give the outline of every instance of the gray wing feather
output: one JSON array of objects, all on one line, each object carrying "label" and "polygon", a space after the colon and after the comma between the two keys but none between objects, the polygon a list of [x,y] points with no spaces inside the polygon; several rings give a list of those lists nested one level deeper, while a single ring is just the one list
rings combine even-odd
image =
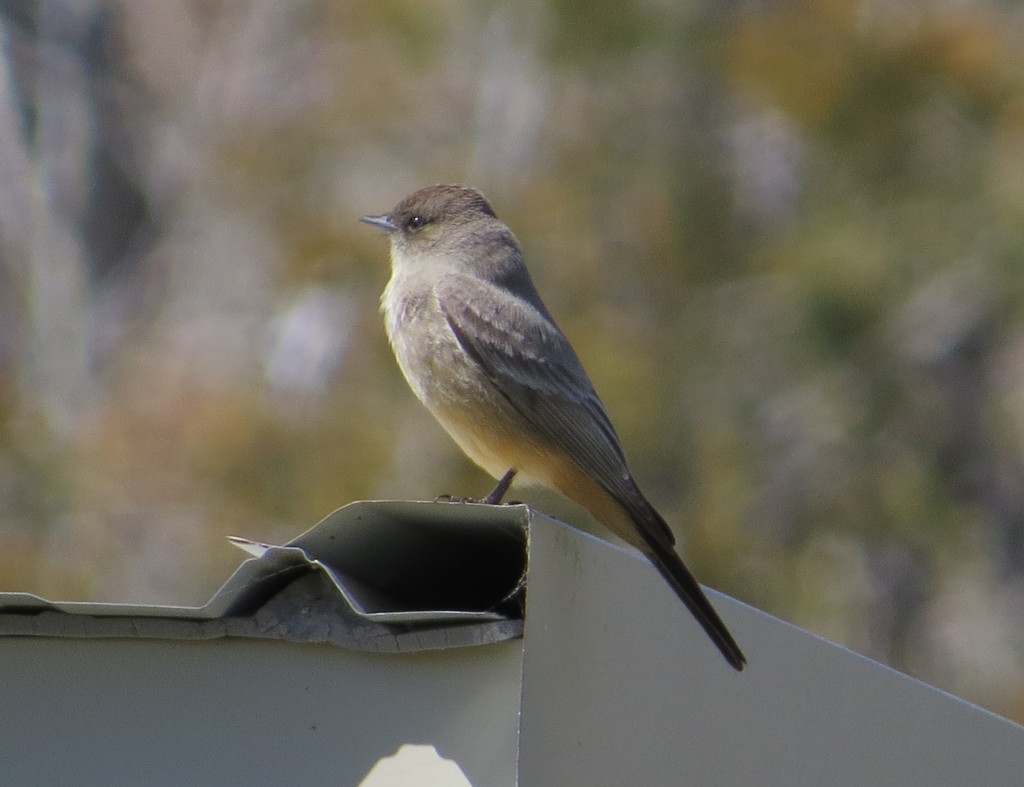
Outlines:
[{"label": "gray wing feather", "polygon": [[442,280],[435,288],[439,303],[455,336],[472,359],[481,366],[494,386],[516,411],[546,440],[553,442],[618,498],[631,499],[635,491],[616,432],[582,365],[568,341],[542,308],[486,281],[462,276],[450,276]]}]

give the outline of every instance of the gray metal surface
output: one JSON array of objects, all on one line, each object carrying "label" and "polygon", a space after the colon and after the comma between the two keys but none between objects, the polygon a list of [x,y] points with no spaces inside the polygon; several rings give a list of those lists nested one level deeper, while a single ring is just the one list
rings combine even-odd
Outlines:
[{"label": "gray metal surface", "polygon": [[433,744],[441,755],[455,761],[475,786],[513,787],[515,778],[522,640],[512,640],[480,647],[410,654],[371,654],[328,646],[223,639],[207,642],[17,638],[0,638],[3,683],[0,718],[0,783],[14,787],[106,787],[240,785],[357,785],[380,757],[391,756],[403,743]]},{"label": "gray metal surface", "polygon": [[800,787],[884,785],[1015,786],[1024,783],[1024,728],[717,593],[710,596],[748,656],[750,666],[741,674],[730,669],[654,571],[638,557],[538,516],[532,523],[528,607],[526,616],[519,782],[524,785],[772,785]]}]

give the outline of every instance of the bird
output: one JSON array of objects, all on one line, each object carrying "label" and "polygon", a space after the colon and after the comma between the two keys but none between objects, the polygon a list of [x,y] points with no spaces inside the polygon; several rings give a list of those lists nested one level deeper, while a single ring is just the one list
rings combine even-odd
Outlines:
[{"label": "bird", "polygon": [[469,458],[499,481],[482,502],[500,504],[514,479],[556,490],[585,508],[610,531],[641,552],[659,572],[733,668],[743,670],[747,658],[677,551],[673,531],[639,488],[628,467],[620,439],[579,357],[543,302],[529,274],[519,242],[480,191],[460,185],[442,184],[425,187],[403,198],[389,213],[363,216],[360,220],[384,231],[390,242],[391,276],[380,299],[386,333],[402,373],[415,394]]}]

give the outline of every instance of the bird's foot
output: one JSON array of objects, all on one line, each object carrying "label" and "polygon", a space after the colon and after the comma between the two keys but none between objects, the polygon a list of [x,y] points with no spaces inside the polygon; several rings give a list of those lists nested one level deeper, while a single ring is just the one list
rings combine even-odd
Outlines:
[{"label": "bird's foot", "polygon": [[446,493],[436,496],[433,502],[437,503],[439,502],[456,503],[473,503],[482,502],[474,498],[453,496],[455,495]]},{"label": "bird's foot", "polygon": [[[442,494],[436,497],[434,502],[469,503],[480,503],[490,505],[497,505],[502,504],[502,500],[511,484],[516,473],[516,469],[510,469],[499,481],[495,488],[485,497],[481,499],[466,497],[457,497],[450,494]],[[510,501],[506,504],[511,505],[520,504],[520,501]]]},{"label": "bird's foot", "polygon": [[473,503],[478,504],[497,505],[512,506],[523,505],[525,501],[517,500],[508,500],[495,503],[485,498],[461,497],[446,493],[434,497],[434,503],[453,503],[464,504]]}]

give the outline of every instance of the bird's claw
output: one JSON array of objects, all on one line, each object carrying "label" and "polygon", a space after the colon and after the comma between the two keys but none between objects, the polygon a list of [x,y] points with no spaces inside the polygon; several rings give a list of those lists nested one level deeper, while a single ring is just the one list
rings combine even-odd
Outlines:
[{"label": "bird's claw", "polygon": [[462,504],[469,503],[478,503],[483,501],[474,498],[466,497],[457,497],[451,494],[446,493],[436,496],[433,502],[438,503],[442,502],[453,503],[458,503]]}]

